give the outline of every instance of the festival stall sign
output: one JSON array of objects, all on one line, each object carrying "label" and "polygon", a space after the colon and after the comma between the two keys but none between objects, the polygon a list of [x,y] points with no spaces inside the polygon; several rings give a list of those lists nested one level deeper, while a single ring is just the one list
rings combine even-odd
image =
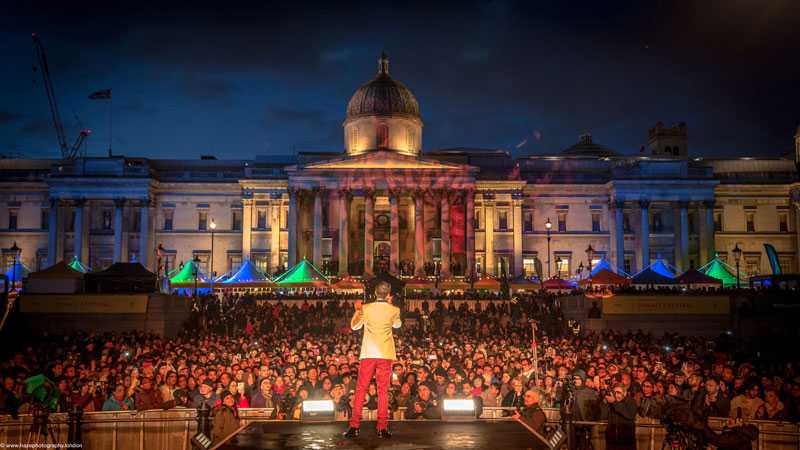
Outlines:
[{"label": "festival stall sign", "polygon": [[331,289],[337,291],[364,291],[364,284],[359,280],[355,278],[350,276],[346,276],[331,285]]},{"label": "festival stall sign", "polygon": [[719,287],[722,283],[722,281],[718,279],[704,274],[695,269],[690,269],[676,278],[679,284],[698,287]]},{"label": "festival stall sign", "polygon": [[546,280],[542,283],[542,287],[546,289],[557,290],[570,290],[576,288],[576,283],[572,281],[558,278],[553,278]]},{"label": "festival stall sign", "polygon": [[[195,288],[195,265],[194,261],[190,260],[176,273],[171,277],[169,279],[170,286],[173,288]],[[197,288],[209,288],[209,278],[197,267]]]},{"label": "festival stall sign", "polygon": [[585,286],[591,285],[594,286],[622,286],[630,284],[631,280],[628,278],[613,272],[608,269],[603,269],[596,273],[593,271],[591,278],[587,278],[580,281],[580,285]]},{"label": "festival stall sign", "polygon": [[63,260],[50,267],[36,272],[30,273],[25,281],[24,291],[27,293],[40,294],[70,294],[82,291],[84,274],[75,270]]},{"label": "festival stall sign", "polygon": [[470,288],[469,283],[457,278],[448,278],[446,279],[440,280],[438,285],[439,289],[447,291],[462,291]]},{"label": "festival stall sign", "polygon": [[602,315],[728,315],[730,311],[730,299],[726,296],[662,295],[620,295],[607,299],[602,302]]},{"label": "festival stall sign", "polygon": [[326,288],[330,287],[330,280],[317,268],[305,258],[299,262],[299,263],[277,278],[274,282],[277,287],[282,288]]},{"label": "festival stall sign", "polygon": [[72,260],[68,265],[70,268],[76,271],[84,274],[90,272],[91,269],[87,266],[82,263],[77,257],[78,256],[73,256]]},{"label": "festival stall sign", "polygon": [[722,282],[723,287],[733,287],[737,285],[737,279],[734,273],[736,271],[729,266],[718,257],[715,257],[705,265],[698,269],[698,271],[704,274],[717,279]]},{"label": "festival stall sign", "polygon": [[539,283],[530,278],[523,275],[521,275],[512,279],[509,284],[510,289],[515,291],[532,290],[537,289],[540,287]]},{"label": "festival stall sign", "polygon": [[221,288],[261,288],[273,286],[268,276],[263,272],[250,260],[245,260],[237,272],[232,275],[221,283],[215,286]]},{"label": "festival stall sign", "polygon": [[498,291],[501,289],[501,285],[500,281],[495,278],[491,277],[483,277],[476,281],[473,285],[473,289],[480,290]]},{"label": "festival stall sign", "polygon": [[405,290],[417,290],[434,289],[434,282],[426,278],[415,277],[410,279],[406,280],[405,285]]}]

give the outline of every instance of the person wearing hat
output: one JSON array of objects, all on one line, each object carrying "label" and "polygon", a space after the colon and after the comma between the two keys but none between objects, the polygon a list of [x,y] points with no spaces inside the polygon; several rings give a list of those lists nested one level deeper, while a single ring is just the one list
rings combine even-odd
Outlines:
[{"label": "person wearing hat", "polygon": [[391,438],[388,428],[389,387],[392,364],[397,359],[392,329],[401,327],[400,309],[391,304],[391,286],[385,282],[380,282],[375,289],[375,302],[363,306],[360,300],[354,303],[355,311],[351,319],[351,330],[363,329],[363,333],[356,390],[353,401],[353,409],[348,430],[343,434],[347,438],[358,437],[364,398],[374,372],[377,382],[378,398],[377,421],[377,433],[380,438]]},{"label": "person wearing hat", "polygon": [[238,430],[239,426],[238,413],[236,406],[236,400],[234,394],[229,391],[223,391],[221,403],[212,409],[212,429],[211,431],[212,445],[216,445]]},{"label": "person wearing hat", "polygon": [[200,408],[204,402],[209,408],[213,408],[219,405],[221,401],[214,390],[214,384],[210,379],[205,379],[198,387],[198,392],[194,397],[190,405],[191,408]]}]

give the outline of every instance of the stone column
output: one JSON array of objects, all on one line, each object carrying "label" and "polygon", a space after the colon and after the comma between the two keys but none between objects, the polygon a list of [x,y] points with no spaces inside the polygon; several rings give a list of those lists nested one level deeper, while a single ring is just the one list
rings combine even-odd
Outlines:
[{"label": "stone column", "polygon": [[339,276],[343,277],[349,275],[349,213],[350,209],[349,200],[349,192],[343,190],[340,191],[338,200],[339,202],[339,223],[338,227],[339,241]]},{"label": "stone column", "polygon": [[73,252],[75,257],[83,264],[83,251],[84,223],[83,219],[84,213],[84,208],[86,201],[85,199],[79,199],[74,203],[75,213],[75,221],[73,225],[74,230],[73,237]]},{"label": "stone column", "polygon": [[125,198],[114,199],[115,210],[114,217],[114,245],[113,262],[124,262],[122,253],[123,247],[123,210],[125,203]]},{"label": "stone column", "polygon": [[298,237],[297,234],[298,200],[297,202],[298,191],[294,188],[289,190],[288,226],[288,264],[291,269],[297,262],[297,241]]},{"label": "stone column", "polygon": [[679,212],[679,222],[675,235],[675,263],[681,271],[685,271],[689,269],[688,258],[688,202],[683,201],[678,202]]},{"label": "stone column", "polygon": [[425,193],[422,191],[416,191],[414,195],[415,205],[415,274],[418,276],[424,276],[424,265],[426,261],[425,254],[425,249],[424,212],[424,197]]},{"label": "stone column", "polygon": [[450,200],[448,191],[442,191],[440,200],[441,216],[441,222],[440,226],[441,232],[441,267],[440,272],[442,277],[449,277],[450,275],[451,250],[450,225]]},{"label": "stone column", "polygon": [[58,199],[52,198],[51,197],[48,216],[48,243],[47,266],[49,267],[53,265],[57,262],[58,234],[58,217],[59,203]]},{"label": "stone column", "polygon": [[365,220],[364,243],[364,276],[372,276],[374,273],[373,268],[374,260],[373,251],[374,253],[373,234],[374,208],[374,192],[367,192],[365,196]]},{"label": "stone column", "polygon": [[485,251],[485,265],[484,272],[489,275],[495,275],[494,246],[493,238],[494,226],[494,195],[486,193],[487,194],[483,194],[483,201],[485,213],[484,216],[485,228],[484,226],[485,243],[484,247]]},{"label": "stone column", "polygon": [[321,246],[322,234],[322,193],[320,189],[314,189],[313,193],[314,197],[313,212],[312,259],[314,265],[319,268],[321,267],[322,259],[322,250]]},{"label": "stone column", "polygon": [[650,201],[647,199],[643,199],[639,201],[641,216],[641,257],[640,259],[641,263],[640,270],[650,265],[650,239],[649,216],[649,207]]},{"label": "stone column", "polygon": [[474,273],[475,261],[475,257],[474,253],[475,247],[474,207],[474,192],[470,190],[465,191],[466,198],[465,205],[465,235],[466,264],[467,266],[464,273],[466,276],[470,276]]},{"label": "stone column", "polygon": [[281,209],[283,205],[282,194],[280,193],[271,193],[270,212],[270,271],[275,272],[280,264],[280,244],[281,222]]},{"label": "stone column", "polygon": [[703,217],[700,224],[701,228],[700,243],[700,260],[698,264],[700,266],[708,262],[708,261],[716,256],[714,218],[714,206],[715,204],[713,200],[708,200],[703,202],[701,209]]},{"label": "stone column", "polygon": [[150,232],[151,228],[150,223],[150,200],[143,200],[140,206],[140,215],[139,219],[140,223],[139,228],[139,258],[138,260],[146,269],[148,266],[149,257],[151,252],[150,241]]},{"label": "stone column", "polygon": [[399,275],[399,269],[400,244],[399,233],[399,197],[399,192],[390,192],[390,224],[391,228],[390,233],[390,243],[391,247],[390,260],[390,273],[394,275]]},{"label": "stone column", "polygon": [[250,260],[252,243],[252,226],[253,204],[253,198],[243,198],[242,201],[242,257],[243,261]]},{"label": "stone column", "polygon": [[618,269],[620,270],[624,269],[624,228],[623,217],[624,201],[618,199],[613,201],[612,206],[614,210],[614,221],[613,246],[615,255],[614,262]]},{"label": "stone column", "polygon": [[795,244],[796,264],[793,271],[794,273],[800,272],[800,189],[795,189],[790,192],[790,199],[791,203],[794,207],[793,209],[795,217]]},{"label": "stone column", "polygon": [[523,235],[522,212],[523,194],[520,192],[512,194],[513,210],[513,269],[509,270],[509,275],[514,276],[519,275],[523,273]]}]

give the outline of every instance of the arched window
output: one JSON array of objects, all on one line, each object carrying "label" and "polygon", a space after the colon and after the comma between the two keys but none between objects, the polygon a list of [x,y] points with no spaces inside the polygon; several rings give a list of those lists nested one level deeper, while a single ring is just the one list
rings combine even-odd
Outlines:
[{"label": "arched window", "polygon": [[379,123],[376,130],[377,146],[378,149],[385,149],[389,148],[389,130],[388,126],[384,123]]}]

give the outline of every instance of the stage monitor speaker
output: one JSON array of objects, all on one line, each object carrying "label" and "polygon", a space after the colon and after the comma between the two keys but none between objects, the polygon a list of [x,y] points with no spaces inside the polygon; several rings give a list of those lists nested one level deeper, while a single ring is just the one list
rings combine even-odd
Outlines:
[{"label": "stage monitor speaker", "polygon": [[473,399],[444,399],[442,402],[442,420],[449,421],[469,421],[476,420],[477,416],[475,402]]},{"label": "stage monitor speaker", "polygon": [[301,422],[310,422],[331,421],[335,420],[335,411],[334,402],[331,400],[305,400],[302,404]]}]

